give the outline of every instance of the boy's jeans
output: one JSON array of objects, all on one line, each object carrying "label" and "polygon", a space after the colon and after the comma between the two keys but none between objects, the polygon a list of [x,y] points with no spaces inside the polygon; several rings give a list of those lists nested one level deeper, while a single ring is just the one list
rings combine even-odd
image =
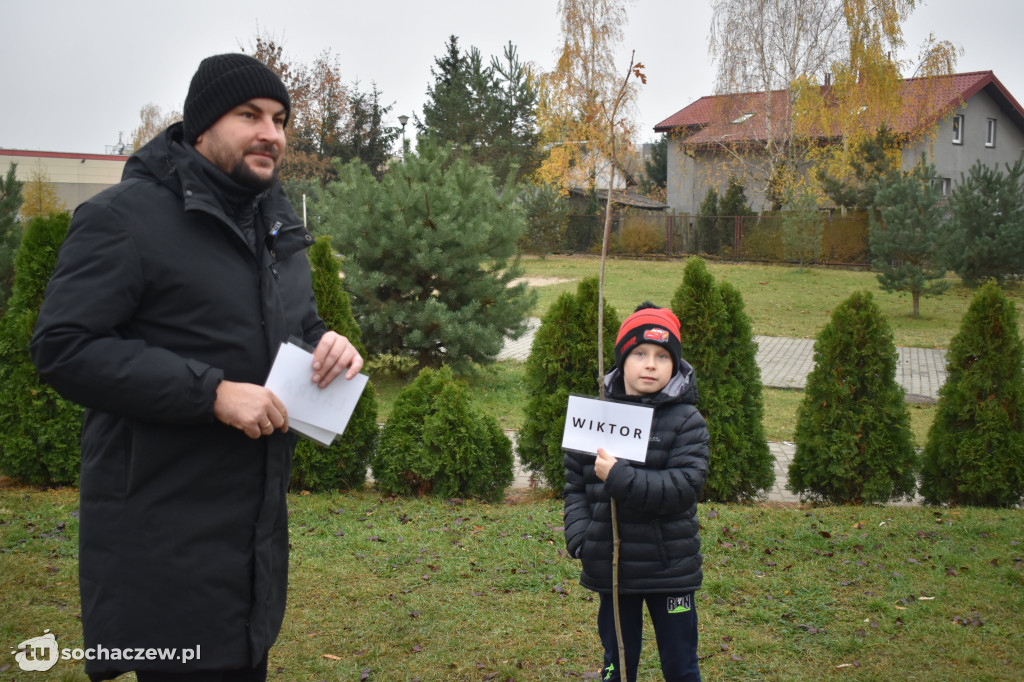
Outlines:
[{"label": "boy's jeans", "polygon": [[[646,600],[654,627],[663,675],[667,682],[700,682],[697,647],[698,641],[697,616],[693,591],[675,594],[620,595],[620,613],[625,653],[628,665],[628,682],[636,682],[642,642],[643,605]],[[606,682],[621,682],[618,658],[618,647],[616,638],[612,595],[601,593],[598,617],[598,629],[605,652],[602,680]]]}]

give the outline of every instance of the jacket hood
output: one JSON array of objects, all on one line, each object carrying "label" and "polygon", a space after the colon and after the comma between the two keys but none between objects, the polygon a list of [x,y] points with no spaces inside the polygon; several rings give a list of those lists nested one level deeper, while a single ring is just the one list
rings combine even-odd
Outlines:
[{"label": "jacket hood", "polygon": [[[212,169],[216,168],[184,142],[183,124],[179,122],[168,127],[130,157],[123,172],[122,181],[135,179],[156,182],[181,198],[186,211],[200,210],[217,216],[237,231],[234,220],[224,211],[223,193],[213,191],[207,178]],[[298,247],[308,246],[311,240],[300,219],[285,194],[281,182],[276,182],[269,190],[253,194],[253,199],[260,203],[274,231],[294,231],[299,237]],[[285,248],[281,257],[292,254],[295,249]],[[224,174],[226,182],[232,181]]]},{"label": "jacket hood", "polygon": [[695,405],[698,401],[697,383],[694,369],[686,360],[681,358],[678,371],[660,392],[651,395],[635,396],[626,394],[621,370],[617,367],[613,368],[604,378],[606,392],[617,400],[637,402],[654,406],[671,402],[681,402]]}]

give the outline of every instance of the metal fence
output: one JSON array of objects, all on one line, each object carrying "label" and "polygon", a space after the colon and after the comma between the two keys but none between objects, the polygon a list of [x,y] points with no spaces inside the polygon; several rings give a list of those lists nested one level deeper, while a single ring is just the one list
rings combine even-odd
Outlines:
[{"label": "metal fence", "polygon": [[[787,257],[783,236],[783,215],[751,216],[712,216],[635,212],[614,215],[612,222],[609,249],[611,253],[626,255],[658,255],[679,256],[698,253],[733,260],[768,262],[796,262],[795,258]],[[870,262],[868,243],[868,217],[862,214],[830,215],[823,213],[823,232],[819,263],[866,265]],[[604,220],[603,216],[578,215],[569,217],[564,233],[563,246],[568,253],[595,253],[600,250]]]}]

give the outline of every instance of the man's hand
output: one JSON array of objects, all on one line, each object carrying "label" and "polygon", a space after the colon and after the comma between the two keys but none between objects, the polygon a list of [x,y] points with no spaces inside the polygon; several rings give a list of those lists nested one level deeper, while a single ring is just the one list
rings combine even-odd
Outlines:
[{"label": "man's hand", "polygon": [[602,481],[606,480],[611,469],[618,460],[604,450],[599,448],[597,451],[597,457],[595,463],[595,473]]},{"label": "man's hand", "polygon": [[312,381],[318,384],[319,388],[325,388],[346,369],[345,380],[350,380],[358,374],[363,365],[363,359],[355,348],[346,337],[340,335],[333,331],[328,331],[321,338],[313,354],[313,372]]},{"label": "man's hand", "polygon": [[214,408],[214,416],[220,421],[242,431],[250,438],[256,439],[262,436],[269,436],[276,428],[286,433],[288,429],[287,411],[282,402],[267,388],[254,384],[234,382],[224,380],[218,385]]}]

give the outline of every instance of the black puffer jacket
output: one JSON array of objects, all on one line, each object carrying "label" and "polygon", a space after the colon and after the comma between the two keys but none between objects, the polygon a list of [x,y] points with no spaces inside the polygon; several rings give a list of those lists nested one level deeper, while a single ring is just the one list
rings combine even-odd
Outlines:
[{"label": "black puffer jacket", "polygon": [[214,419],[215,390],[222,379],[263,384],[279,344],[292,334],[314,345],[326,329],[316,310],[305,248],[313,242],[278,186],[255,199],[245,212],[256,229],[257,248],[226,211],[223,187],[210,181],[212,165],[181,142],[181,126],[177,123],[129,159],[122,182],[78,207],[43,302],[32,342],[32,355],[41,375],[65,397],[87,407],[81,440],[80,581],[85,647],[201,647],[200,656],[187,667],[176,661],[87,661],[87,672],[126,669],[160,669],[179,672],[205,668],[235,668],[257,663],[274,641],[282,623],[286,594],[288,549],[286,495],[295,436],[278,432],[256,441]]},{"label": "black puffer jacket", "polygon": [[567,549],[571,556],[582,559],[581,585],[604,594],[612,591],[612,556],[611,497],[617,501],[620,541],[619,591],[625,594],[658,593],[691,591],[701,587],[702,577],[697,501],[702,493],[708,469],[708,433],[705,420],[695,406],[698,392],[693,368],[683,360],[680,369],[661,392],[648,396],[626,396],[618,368],[605,377],[607,395],[614,399],[653,405],[654,411],[650,440],[645,463],[619,459],[603,483],[595,473],[594,456],[567,452],[564,458],[566,475],[564,518]]}]

